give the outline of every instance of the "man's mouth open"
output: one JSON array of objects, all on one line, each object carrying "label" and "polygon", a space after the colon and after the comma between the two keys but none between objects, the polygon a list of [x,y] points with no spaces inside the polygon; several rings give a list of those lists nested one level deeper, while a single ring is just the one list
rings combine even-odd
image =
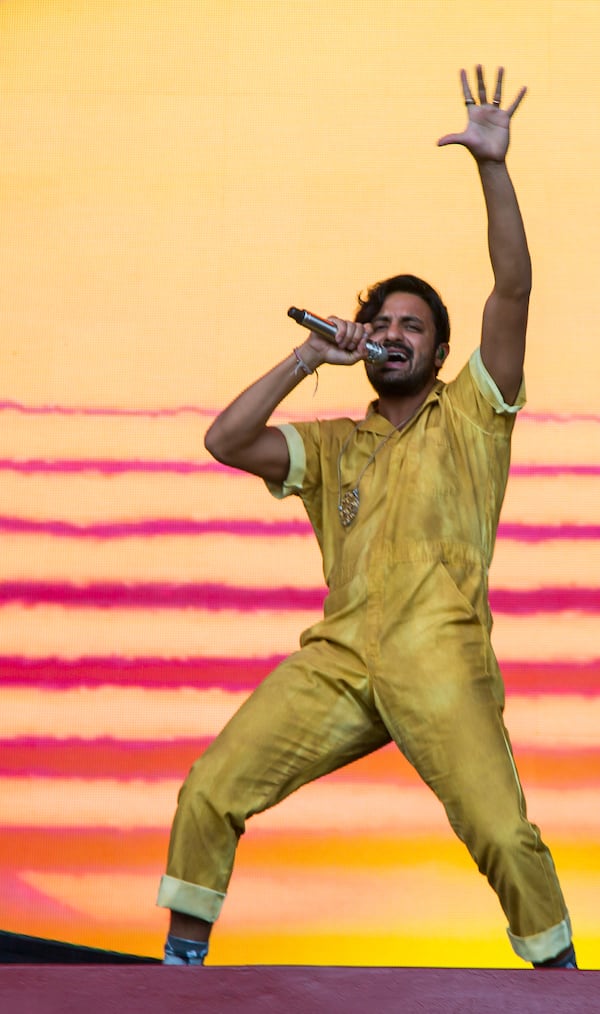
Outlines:
[{"label": "man's mouth open", "polygon": [[396,363],[400,364],[410,362],[412,359],[412,352],[405,347],[395,346],[387,346],[388,358],[388,364],[392,364]]}]

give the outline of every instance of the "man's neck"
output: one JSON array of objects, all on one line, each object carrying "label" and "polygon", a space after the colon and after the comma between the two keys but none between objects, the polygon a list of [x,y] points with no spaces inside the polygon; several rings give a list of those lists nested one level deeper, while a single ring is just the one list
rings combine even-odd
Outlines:
[{"label": "man's neck", "polygon": [[424,402],[435,385],[435,378],[427,387],[414,395],[409,396],[379,395],[376,404],[376,411],[393,425],[399,429],[413,417]]}]

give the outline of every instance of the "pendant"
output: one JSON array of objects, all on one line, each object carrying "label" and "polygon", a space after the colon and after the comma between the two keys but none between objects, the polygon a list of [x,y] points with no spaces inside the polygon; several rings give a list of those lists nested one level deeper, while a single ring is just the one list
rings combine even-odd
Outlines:
[{"label": "pendant", "polygon": [[355,488],[346,492],[341,498],[338,503],[338,510],[341,524],[345,528],[351,525],[357,516],[360,504],[359,489]]}]

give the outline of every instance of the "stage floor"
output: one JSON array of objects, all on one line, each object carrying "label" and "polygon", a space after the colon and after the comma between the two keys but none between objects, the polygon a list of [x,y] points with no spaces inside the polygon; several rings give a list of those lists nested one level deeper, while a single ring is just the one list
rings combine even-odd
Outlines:
[{"label": "stage floor", "polygon": [[511,1010],[535,1014],[592,1014],[600,1009],[600,971],[565,971],[318,967],[296,966],[209,967],[202,969],[108,965],[98,966],[4,965],[0,967],[0,992],[2,1010],[14,1014],[145,1014],[199,1010],[219,1014],[272,1014],[389,1014],[499,1014]]}]

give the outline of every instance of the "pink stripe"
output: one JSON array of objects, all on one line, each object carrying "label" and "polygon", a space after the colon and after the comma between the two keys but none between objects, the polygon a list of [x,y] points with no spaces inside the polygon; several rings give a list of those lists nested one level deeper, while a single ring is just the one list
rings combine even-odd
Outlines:
[{"label": "pink stripe", "polygon": [[574,422],[583,422],[600,423],[600,415],[584,413],[536,413],[525,411],[519,413],[521,419],[534,422],[542,423],[553,423],[566,424]]},{"label": "pink stripe", "polygon": [[[190,405],[156,409],[139,409],[98,406],[89,406],[27,405],[9,400],[0,401],[0,411],[13,412],[30,416],[95,417],[123,417],[157,419],[166,419],[188,414],[200,416],[212,420],[221,412],[222,406],[216,409]],[[349,409],[338,409],[324,410],[319,414],[322,419],[340,417],[358,419],[363,415],[362,408],[354,406]],[[275,410],[271,418],[275,420],[282,419],[286,421],[301,420],[309,420],[313,417],[301,412]]]},{"label": "pink stripe", "polygon": [[499,539],[507,539],[529,543],[535,543],[544,541],[565,540],[595,540],[600,538],[600,525],[578,524],[548,525],[530,525],[514,523],[500,523],[497,534]]},{"label": "pink stripe", "polygon": [[559,586],[527,590],[497,589],[490,592],[490,603],[493,611],[516,615],[530,615],[538,613],[573,611],[592,613],[600,611],[600,588],[579,588]]},{"label": "pink stripe", "polygon": [[[24,926],[30,930],[31,925],[35,926],[43,912],[43,919],[48,921],[45,925],[72,927],[74,916],[73,908],[48,894],[44,891],[26,883],[22,877],[19,864],[15,862],[8,868],[3,863],[1,873],[3,920],[3,926]],[[30,829],[24,829],[23,842],[28,839]],[[3,837],[7,832],[7,828],[2,828]],[[48,1009],[52,1009],[50,1000]],[[35,1006],[29,1009],[35,1010]]]},{"label": "pink stripe", "polygon": [[149,657],[134,658],[89,656],[76,659],[42,658],[37,659],[20,656],[0,656],[0,685],[5,686],[22,686],[60,690],[80,686],[97,686],[108,685],[151,688],[176,688],[190,686],[217,687],[231,691],[252,689],[281,661],[283,656],[269,656],[260,658],[196,657],[180,659]]},{"label": "pink stripe", "polygon": [[552,477],[566,475],[592,477],[600,475],[600,466],[596,465],[580,464],[513,464],[510,468],[510,475],[514,477]]},{"label": "pink stripe", "polygon": [[121,460],[101,459],[58,459],[54,460],[34,459],[24,460],[0,459],[0,471],[9,471],[24,474],[77,474],[87,472],[96,472],[106,475],[117,475],[131,473],[146,473],[155,474],[162,473],[183,475],[221,472],[235,475],[239,471],[212,461],[200,463],[181,461]]},{"label": "pink stripe", "polygon": [[201,583],[197,584],[136,583],[128,584],[105,582],[77,585],[60,582],[25,582],[5,582],[0,585],[0,605],[17,602],[27,605],[58,605],[70,607],[121,608],[167,608],[171,609],[194,608],[216,611],[227,609],[248,612],[259,610],[296,610],[321,609],[324,597],[323,589],[301,589],[289,587],[271,588],[241,588],[220,584]]},{"label": "pink stripe", "polygon": [[[197,406],[184,406],[155,409],[139,409],[99,406],[28,405],[10,400],[0,401],[0,411],[11,411],[29,415],[92,416],[158,418],[167,418],[185,414],[192,414],[210,417],[216,416],[221,409],[210,409]],[[600,415],[588,413],[535,413],[523,410],[519,417],[530,422],[568,424],[574,422],[600,423]],[[359,418],[363,410],[354,406],[350,408],[336,410],[336,415],[351,418]]]},{"label": "pink stripe", "polygon": [[210,410],[195,406],[186,406],[158,409],[132,409],[112,407],[74,407],[53,405],[31,406],[12,401],[0,401],[0,411],[12,411],[28,415],[90,416],[168,418],[186,414],[192,414],[213,417],[217,414],[214,410]]},{"label": "pink stripe", "polygon": [[160,519],[123,523],[98,523],[83,525],[60,521],[39,521],[20,518],[0,517],[0,532],[19,534],[40,534],[63,537],[110,539],[141,537],[206,535],[223,534],[250,537],[308,536],[313,532],[309,523],[297,520],[274,522],[219,519],[215,520],[199,521],[188,519]]},{"label": "pink stripe", "polygon": [[[0,741],[0,777],[49,777],[87,779],[109,778],[122,782],[142,778],[146,781],[158,781],[170,778],[183,779],[194,760],[202,754],[212,740],[208,738],[140,741],[116,740],[106,737],[86,741],[75,737],[56,739],[46,737],[18,737]],[[596,748],[566,749],[553,750],[519,750],[520,762],[527,758],[543,778],[544,768],[550,768],[550,779],[554,764],[578,768],[577,784],[597,784],[600,755]],[[380,753],[375,778],[382,781],[391,775],[395,783],[408,777],[401,769],[395,770],[396,748],[391,743],[385,750],[390,761]],[[353,767],[338,772],[333,776],[339,781],[361,781],[360,769]],[[417,776],[409,772],[408,781],[413,782]]]},{"label": "pink stripe", "polygon": [[[278,655],[258,658],[210,657],[202,656],[178,659],[154,657],[86,656],[76,659],[44,658],[30,658],[23,656],[0,656],[0,683],[3,687],[18,686],[60,690],[83,686],[143,687],[153,689],[188,687],[221,688],[232,692],[252,689],[284,658]],[[600,657],[589,662],[500,662],[508,693],[527,694],[568,694],[600,695]]]},{"label": "pink stripe", "polygon": [[[167,608],[171,609],[194,608],[218,611],[227,609],[248,612],[259,610],[285,611],[294,610],[321,610],[326,592],[320,588],[275,587],[271,588],[247,588],[208,583],[169,584],[163,583],[137,583],[129,584],[103,582],[79,585],[57,582],[24,582],[0,583],[0,605],[17,602],[27,605],[55,604],[70,607],[119,608]],[[600,612],[600,588],[547,587],[530,590],[495,589],[490,595],[491,608],[496,612],[523,615],[545,612],[579,611],[589,613]]]},{"label": "pink stripe", "polygon": [[[308,521],[295,520],[272,522],[252,520],[214,519],[203,521],[188,519],[156,519],[133,522],[101,522],[84,525],[61,521],[43,521],[14,517],[0,516],[0,532],[16,534],[40,534],[58,537],[104,539],[169,536],[187,536],[225,534],[243,537],[305,537],[312,534],[312,529]],[[499,525],[498,538],[531,543],[559,540],[595,540],[600,538],[600,525],[530,525],[515,523],[508,523]]]},{"label": "pink stripe", "polygon": [[[245,476],[247,472],[214,461],[198,462],[169,460],[71,459],[19,459],[5,458],[0,460],[0,471],[7,471],[22,474],[78,474],[88,472],[95,472],[105,475],[118,475],[131,473],[192,475],[201,474],[223,474]],[[528,464],[511,464],[510,473],[512,477],[553,477],[565,475],[584,477],[595,477],[600,475],[600,465],[563,463],[559,464]]]},{"label": "pink stripe", "polygon": [[575,694],[595,697],[600,694],[600,657],[588,662],[567,661],[563,662],[521,662],[515,661],[499,662],[508,694],[535,695]]},{"label": "pink stripe", "polygon": [[80,778],[111,778],[122,782],[141,777],[147,780],[161,780],[171,777],[184,777],[191,764],[210,743],[208,738],[136,741],[118,740],[107,737],[85,740],[75,737],[56,739],[48,737],[17,737],[13,739],[0,740],[0,776],[24,776]]}]

